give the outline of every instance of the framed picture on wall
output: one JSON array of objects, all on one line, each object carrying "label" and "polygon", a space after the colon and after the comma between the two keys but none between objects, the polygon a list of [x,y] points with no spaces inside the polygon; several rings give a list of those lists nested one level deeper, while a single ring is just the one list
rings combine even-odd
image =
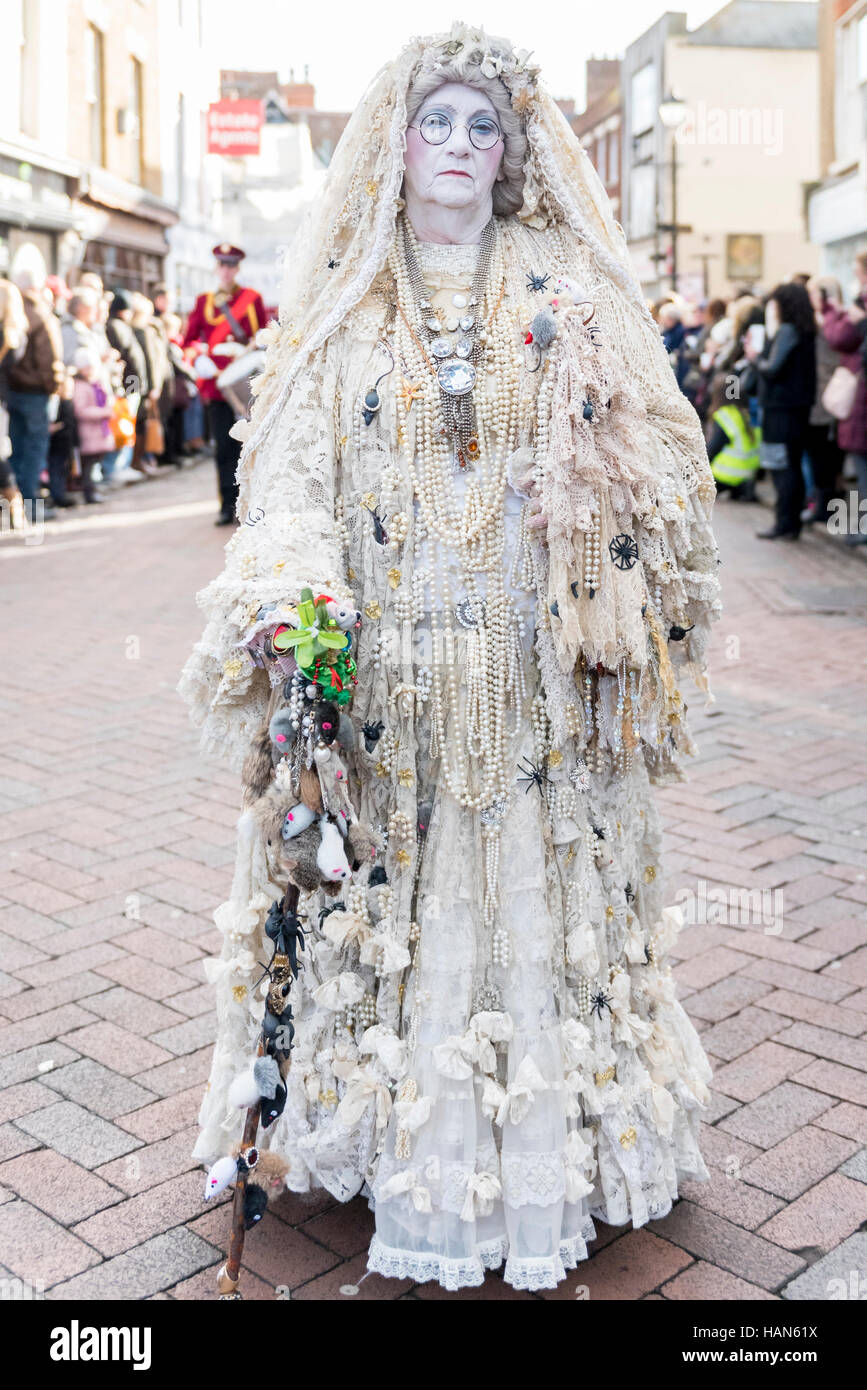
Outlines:
[{"label": "framed picture on wall", "polygon": [[726,275],[729,280],[739,282],[751,282],[761,280],[763,273],[763,236],[759,234],[742,234],[727,234],[726,241]]}]

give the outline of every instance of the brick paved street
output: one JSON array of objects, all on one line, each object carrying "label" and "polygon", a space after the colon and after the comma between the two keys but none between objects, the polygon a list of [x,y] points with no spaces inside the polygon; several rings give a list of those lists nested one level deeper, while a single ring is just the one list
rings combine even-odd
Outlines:
[{"label": "brick paved street", "polygon": [[[212,1299],[229,1226],[227,1200],[205,1207],[202,1172],[189,1156],[213,1037],[211,989],[204,984],[202,959],[218,945],[211,915],[229,887],[238,794],[234,773],[198,759],[197,738],[173,686],[200,627],[193,594],[219,570],[227,531],[212,528],[214,477],[207,466],[146,483],[52,525],[42,546],[1,539],[3,740],[0,832],[0,1263],[15,1276],[43,1285],[51,1298]],[[718,704],[693,720],[702,755],[689,783],[661,793],[668,833],[669,901],[683,888],[700,907],[720,890],[753,889],[766,919],[692,925],[677,943],[679,994],[702,1036],[716,1074],[702,1146],[714,1180],[687,1186],[670,1216],[638,1231],[601,1226],[592,1257],[546,1298],[571,1299],[582,1284],[595,1299],[830,1299],[867,1274],[867,733],[864,714],[867,643],[867,563],[813,535],[796,547],[753,540],[762,509],[721,502],[717,510],[727,609],[716,636],[712,677]],[[490,1274],[484,1288],[456,1294],[362,1275],[373,1218],[362,1200],[340,1208],[327,1194],[283,1195],[247,1240],[244,1294],[266,1300],[283,1284],[299,1299],[341,1299],[348,1284],[365,1299],[526,1298]]]}]

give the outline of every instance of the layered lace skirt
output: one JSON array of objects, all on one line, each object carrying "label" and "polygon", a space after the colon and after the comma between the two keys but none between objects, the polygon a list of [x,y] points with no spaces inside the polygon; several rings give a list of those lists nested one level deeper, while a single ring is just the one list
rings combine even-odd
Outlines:
[{"label": "layered lace skirt", "polygon": [[[444,786],[439,761],[428,756],[429,727],[423,714],[417,726],[417,805],[426,828],[417,881],[413,965],[390,977],[373,972],[358,938],[338,941],[318,922],[318,902],[307,902],[310,935],[300,978],[292,988],[296,1035],[286,1079],[288,1097],[284,1113],[258,1142],[288,1159],[287,1187],[297,1192],[323,1186],[343,1201],[363,1192],[376,1212],[368,1267],[386,1276],[437,1281],[449,1290],[483,1282],[485,1270],[505,1264],[504,1279],[520,1289],[552,1288],[587,1255],[596,1217],[608,1224],[640,1226],[669,1212],[681,1179],[709,1178],[696,1141],[711,1074],[698,1035],[677,1001],[667,957],[678,927],[676,910],[663,908],[659,821],[643,761],[623,773],[591,771],[568,743],[543,769],[547,782],[527,780],[528,764],[538,764],[531,714],[539,683],[527,597],[523,703],[510,743],[514,775],[502,824],[499,871],[501,918],[511,945],[508,965],[492,964],[491,928],[484,923],[485,846],[479,812],[462,809]],[[278,894],[258,839],[241,834],[231,899],[215,915],[225,937],[222,961],[209,963],[218,991],[219,1032],[195,1155],[210,1162],[239,1136],[238,1112],[226,1103],[228,1085],[254,1055],[262,1009],[252,989],[269,945],[261,929],[269,904]],[[376,1011],[358,1014],[357,987],[371,1003],[388,978],[393,1002],[402,978],[397,1028],[378,1027]],[[492,984],[500,998],[479,997]]]},{"label": "layered lace skirt", "polygon": [[[434,800],[418,888],[419,951],[404,1001],[404,1030],[410,1045],[408,1099],[394,1107],[370,1189],[377,1218],[368,1267],[388,1276],[437,1281],[449,1290],[482,1283],[485,1269],[505,1263],[504,1279],[521,1289],[553,1288],[588,1252],[596,1217],[608,1224],[640,1226],[669,1212],[681,1179],[709,1177],[697,1144],[700,1110],[707,1101],[710,1070],[698,1037],[676,998],[664,956],[677,922],[660,923],[659,826],[645,770],[638,766],[626,776],[589,775],[571,748],[549,777],[576,790],[568,822],[549,813],[547,797],[522,771],[536,761],[529,710],[535,667],[528,657],[528,716],[513,738],[514,781],[503,822],[500,856],[501,914],[510,938],[510,964],[491,968],[490,930],[482,923],[484,851],[478,812],[460,809],[438,781],[436,764],[420,765],[420,801],[428,786]],[[479,990],[493,979],[500,995],[500,1009],[480,1008]]]}]

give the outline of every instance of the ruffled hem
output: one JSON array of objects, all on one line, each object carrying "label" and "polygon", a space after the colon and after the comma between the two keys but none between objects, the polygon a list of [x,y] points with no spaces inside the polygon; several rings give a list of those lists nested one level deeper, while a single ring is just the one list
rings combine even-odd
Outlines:
[{"label": "ruffled hem", "polygon": [[534,1292],[545,1289],[553,1289],[566,1278],[567,1273],[588,1257],[587,1241],[595,1239],[596,1233],[592,1221],[587,1221],[583,1233],[561,1241],[557,1254],[547,1257],[516,1257],[511,1255],[508,1236],[504,1236],[477,1245],[474,1254],[460,1258],[450,1258],[431,1252],[415,1252],[388,1247],[375,1234],[370,1245],[367,1269],[388,1278],[409,1279],[416,1283],[436,1281],[446,1290],[454,1292],[466,1287],[477,1287],[483,1284],[486,1271],[500,1268],[505,1259],[504,1281],[517,1289]]}]

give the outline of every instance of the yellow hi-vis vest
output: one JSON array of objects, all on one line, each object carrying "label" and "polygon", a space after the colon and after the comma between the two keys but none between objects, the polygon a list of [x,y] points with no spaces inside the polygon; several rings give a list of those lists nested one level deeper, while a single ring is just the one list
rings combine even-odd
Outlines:
[{"label": "yellow hi-vis vest", "polygon": [[716,481],[731,486],[736,486],[754,474],[759,468],[759,446],[762,438],[760,428],[751,430],[744,419],[743,414],[737,406],[730,404],[715,411],[711,419],[722,428],[729,442],[711,462],[711,470]]}]

